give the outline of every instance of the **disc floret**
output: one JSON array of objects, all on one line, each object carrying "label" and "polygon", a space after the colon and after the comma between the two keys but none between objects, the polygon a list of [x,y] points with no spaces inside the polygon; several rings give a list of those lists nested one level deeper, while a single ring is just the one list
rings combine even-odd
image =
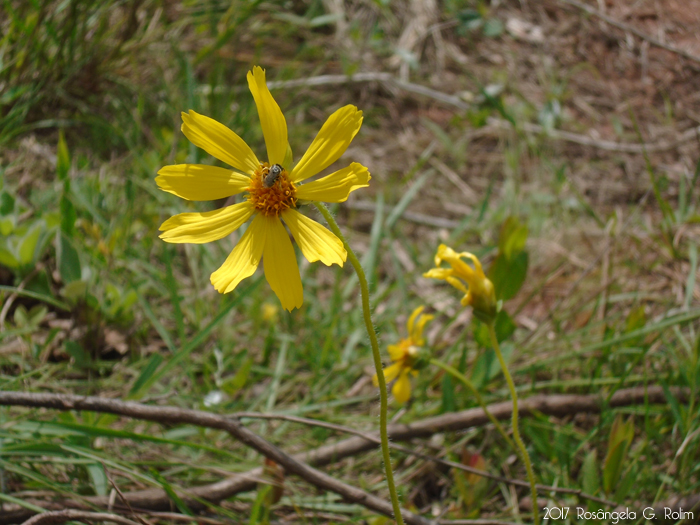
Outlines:
[{"label": "disc floret", "polygon": [[290,179],[287,170],[283,169],[272,185],[268,188],[265,184],[265,180],[269,173],[271,167],[269,163],[263,162],[259,167],[251,178],[251,184],[248,190],[248,199],[252,204],[254,208],[264,215],[270,217],[279,217],[282,212],[290,208],[296,208],[297,201],[296,194],[296,186]]}]

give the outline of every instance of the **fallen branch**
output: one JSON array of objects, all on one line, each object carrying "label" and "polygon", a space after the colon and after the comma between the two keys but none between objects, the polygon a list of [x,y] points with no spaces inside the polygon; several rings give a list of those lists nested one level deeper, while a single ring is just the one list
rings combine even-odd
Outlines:
[{"label": "fallen branch", "polygon": [[[131,418],[169,424],[187,424],[226,431],[235,439],[248,446],[280,465],[288,472],[297,475],[309,483],[321,489],[334,492],[350,502],[359,504],[373,511],[392,517],[393,513],[391,504],[358,488],[351,486],[332,477],[287,454],[233,419],[205,412],[169,406],[149,406],[136,403],[96,397],[59,394],[25,393],[0,391],[0,405],[5,405],[50,408],[57,410],[72,410],[110,413]],[[429,525],[430,521],[402,508],[402,514],[405,522],[414,525]]]},{"label": "fallen branch", "polygon": [[[267,414],[252,412],[242,412],[231,415],[231,417],[257,419],[280,420],[325,428],[355,435],[379,445],[380,441],[375,435],[359,431],[344,426],[298,416],[275,414]],[[407,455],[416,457],[452,468],[467,472],[496,481],[526,488],[530,488],[529,482],[500,476],[459,463],[428,455],[394,443],[390,443],[390,448],[402,452]],[[618,504],[613,501],[598,497],[585,493],[581,490],[562,487],[557,487],[538,484],[537,488],[542,491],[575,495],[581,498],[597,502],[609,506],[614,507]]]},{"label": "fallen branch", "polygon": [[[389,437],[394,441],[407,440],[419,437],[428,437],[438,432],[462,430],[466,428],[488,424],[489,420],[481,408],[473,408],[459,412],[440,415],[411,423],[389,425]],[[582,413],[600,413],[605,405],[605,394],[579,395],[563,395],[537,395],[522,400],[520,404],[521,415],[526,417],[536,413],[560,417]],[[198,499],[215,502],[226,499],[238,493],[254,490],[258,481],[263,475],[263,468],[258,468],[235,475],[212,484],[189,488],[182,496],[193,510],[203,509],[203,504]],[[326,465],[374,448],[375,444],[364,437],[357,436],[293,456],[295,460],[318,466]],[[653,386],[648,388],[640,387],[618,390],[609,401],[606,407],[615,408],[645,403],[654,404],[665,404],[666,400],[662,387]],[[171,502],[166,492],[161,489],[153,488],[124,493],[125,497],[134,508],[139,510],[166,511],[171,509]],[[21,394],[9,392],[0,392],[0,405],[44,406],[66,410],[79,408],[44,404],[19,403],[15,396],[46,396],[59,399],[66,396],[47,394]],[[18,509],[0,514],[0,524],[18,523],[35,512],[28,509]],[[513,405],[508,401],[489,405],[488,410],[498,419],[509,419]],[[107,508],[110,500],[106,497],[91,497],[86,499],[95,506]],[[670,389],[681,403],[687,400],[688,392],[684,389]],[[133,403],[121,403],[156,410],[171,407],[146,407]],[[100,399],[70,396],[77,399]],[[209,417],[219,418],[215,415],[205,414]],[[370,436],[377,437],[373,432]]]}]

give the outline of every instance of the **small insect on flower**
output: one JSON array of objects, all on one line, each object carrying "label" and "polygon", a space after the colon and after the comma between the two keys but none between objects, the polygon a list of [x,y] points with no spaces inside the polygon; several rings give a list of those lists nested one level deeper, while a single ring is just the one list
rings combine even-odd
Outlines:
[{"label": "small insect on flower", "polygon": [[[420,306],[414,310],[409,319],[407,325],[408,337],[400,341],[395,345],[388,345],[388,351],[393,363],[383,371],[387,382],[397,379],[392,388],[393,397],[400,403],[404,403],[409,400],[411,392],[409,373],[416,377],[419,370],[429,364],[424,347],[425,343],[423,332],[425,325],[433,319],[433,315],[422,314],[425,306]],[[378,387],[378,379],[376,373],[373,378],[374,385]]]},{"label": "small insect on flower", "polygon": [[266,174],[264,174],[263,183],[264,187],[271,188],[279,178],[283,171],[283,167],[279,164],[275,164],[269,168]]},{"label": "small insect on flower", "polygon": [[295,164],[288,141],[287,124],[281,110],[268,89],[264,70],[256,66],[247,75],[248,84],[258,111],[267,150],[265,158],[259,158],[241,138],[221,123],[192,111],[182,114],[182,133],[195,145],[233,169],[200,164],[167,165],[159,171],[156,181],[160,189],[187,200],[200,201],[220,199],[243,193],[245,197],[238,204],[201,213],[181,213],[165,221],[160,227],[162,240],[172,243],[206,243],[224,238],[250,220],[250,224],[222,266],[211,275],[211,283],[221,294],[233,291],[241,281],[254,273],[262,258],[266,280],[286,310],[298,308],[303,304],[303,291],[297,259],[289,234],[293,236],[303,255],[309,262],[343,265],[348,255],[342,241],[323,226],[299,212],[298,202],[305,201],[345,202],[352,191],[369,185],[370,174],[367,168],[358,163],[352,163],[326,176],[308,181],[341,157],[361,127],[363,115],[354,105],[347,105],[337,110],[327,119],[303,156]]}]

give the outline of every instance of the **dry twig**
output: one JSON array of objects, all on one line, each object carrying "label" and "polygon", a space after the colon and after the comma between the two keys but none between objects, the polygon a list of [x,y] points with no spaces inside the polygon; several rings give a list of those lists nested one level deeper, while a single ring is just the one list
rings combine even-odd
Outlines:
[{"label": "dry twig", "polygon": [[[231,417],[242,418],[280,420],[294,422],[311,426],[321,427],[358,436],[368,441],[379,444],[380,440],[374,435],[356,430],[349,427],[325,422],[313,419],[290,415],[256,413],[258,412],[241,412],[230,415]],[[459,463],[428,455],[394,443],[390,443],[390,448],[397,450],[406,454],[449,467],[468,472],[503,483],[529,488],[529,483],[524,481],[500,476]],[[614,507],[618,504],[613,501],[598,497],[585,493],[581,490],[562,487],[557,487],[537,484],[537,488],[542,491],[569,494],[600,503],[609,506]]]},{"label": "dry twig", "polygon": [[[489,420],[481,408],[473,408],[459,412],[446,414],[406,424],[394,424],[389,426],[389,435],[392,440],[406,440],[417,437],[428,437],[438,432],[462,430],[466,428],[488,424]],[[599,413],[603,407],[606,396],[599,394],[586,395],[539,395],[524,399],[521,403],[521,416],[527,416],[536,413],[561,417],[581,413]],[[191,488],[181,496],[193,510],[204,508],[199,499],[210,501],[221,501],[238,493],[253,490],[263,473],[261,467],[244,473],[237,474],[212,484]],[[294,460],[322,466],[371,449],[377,446],[363,437],[356,436],[294,456]],[[0,392],[0,405],[41,406],[63,410],[76,409],[97,410],[94,405],[87,406],[65,405],[62,401],[66,396],[47,394],[23,394],[11,392]],[[644,403],[661,404],[667,402],[662,387],[651,386],[618,390],[610,399],[607,407],[614,408]],[[133,508],[139,510],[166,511],[171,509],[171,502],[166,492],[161,489],[154,488],[124,493]],[[0,524],[16,523],[35,513],[27,508],[0,514]],[[498,419],[507,419],[511,416],[512,404],[508,401],[490,405],[486,408]],[[126,405],[157,411],[173,407],[144,407],[138,404],[104,400],[108,403]],[[106,508],[109,502],[107,497],[86,498],[91,504]],[[671,389],[680,402],[685,402],[689,393],[683,389]],[[170,423],[186,423],[201,425],[196,422],[185,420],[166,420]],[[231,421],[208,413],[203,413],[206,417],[218,420]],[[77,400],[100,400],[100,398],[85,398],[78,396],[67,396]],[[165,419],[139,418],[165,422]],[[175,410],[171,415],[184,412],[180,409]],[[127,417],[137,417],[133,413]],[[192,414],[196,411],[184,411]]]},{"label": "dry twig", "polygon": [[[287,454],[233,419],[201,411],[189,410],[171,406],[148,406],[137,403],[96,397],[61,394],[25,393],[0,391],[0,405],[7,405],[50,408],[58,410],[74,410],[110,413],[132,418],[168,424],[189,424],[226,431],[234,438],[280,465],[288,472],[295,474],[316,487],[337,493],[347,501],[359,504],[369,509],[387,516],[393,516],[392,505],[388,502],[370,494],[361,489],[351,486],[336,479]],[[401,510],[406,523],[417,525],[428,525],[430,521],[407,510]]]}]

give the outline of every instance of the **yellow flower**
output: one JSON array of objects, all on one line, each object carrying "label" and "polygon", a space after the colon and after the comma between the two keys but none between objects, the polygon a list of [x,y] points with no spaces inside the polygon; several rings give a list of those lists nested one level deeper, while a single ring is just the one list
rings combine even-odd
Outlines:
[{"label": "yellow flower", "polygon": [[213,166],[187,164],[162,167],[156,179],[159,188],[182,198],[195,201],[221,199],[247,191],[246,201],[205,213],[181,213],[162,223],[160,239],[173,243],[207,243],[227,236],[252,218],[248,228],[222,266],[211,275],[211,282],[219,293],[229,293],[244,279],[252,275],[263,257],[265,277],[285,309],[290,311],[303,304],[303,291],[294,249],[282,221],[286,224],[304,256],[311,262],[320,261],[329,266],[333,264],[344,265],[347,254],[340,239],[321,225],[297,212],[299,201],[344,202],[352,191],[369,185],[370,172],[359,163],[354,163],[329,175],[305,184],[300,183],[322,171],[341,157],[360,128],[363,119],[362,112],[352,105],[343,106],[329,117],[304,155],[293,167],[285,118],[266,85],[265,70],[256,66],[247,75],[248,84],[257,108],[267,149],[267,161],[261,161],[241,138],[221,123],[192,111],[182,114],[182,132],[194,144],[238,171]]},{"label": "yellow flower", "polygon": [[[493,322],[497,313],[497,303],[493,283],[485,276],[480,262],[476,256],[467,252],[458,253],[442,243],[438,248],[435,260],[436,267],[425,273],[424,277],[444,280],[465,294],[461,301],[462,306],[471,305],[474,309],[474,314],[483,321],[488,323]],[[440,267],[443,260],[450,264],[450,268],[444,268]],[[472,261],[474,269],[461,259],[466,258]]]},{"label": "yellow flower", "polygon": [[[398,377],[392,388],[392,393],[395,399],[401,403],[408,401],[411,391],[409,373],[414,376],[418,374],[417,370],[426,364],[421,352],[421,348],[425,343],[423,332],[425,325],[435,317],[431,315],[421,315],[425,306],[420,306],[414,310],[409,319],[407,325],[408,337],[397,344],[388,346],[388,351],[393,363],[383,371],[385,379],[388,383]],[[376,373],[373,378],[374,385],[378,386],[378,379]]]}]

